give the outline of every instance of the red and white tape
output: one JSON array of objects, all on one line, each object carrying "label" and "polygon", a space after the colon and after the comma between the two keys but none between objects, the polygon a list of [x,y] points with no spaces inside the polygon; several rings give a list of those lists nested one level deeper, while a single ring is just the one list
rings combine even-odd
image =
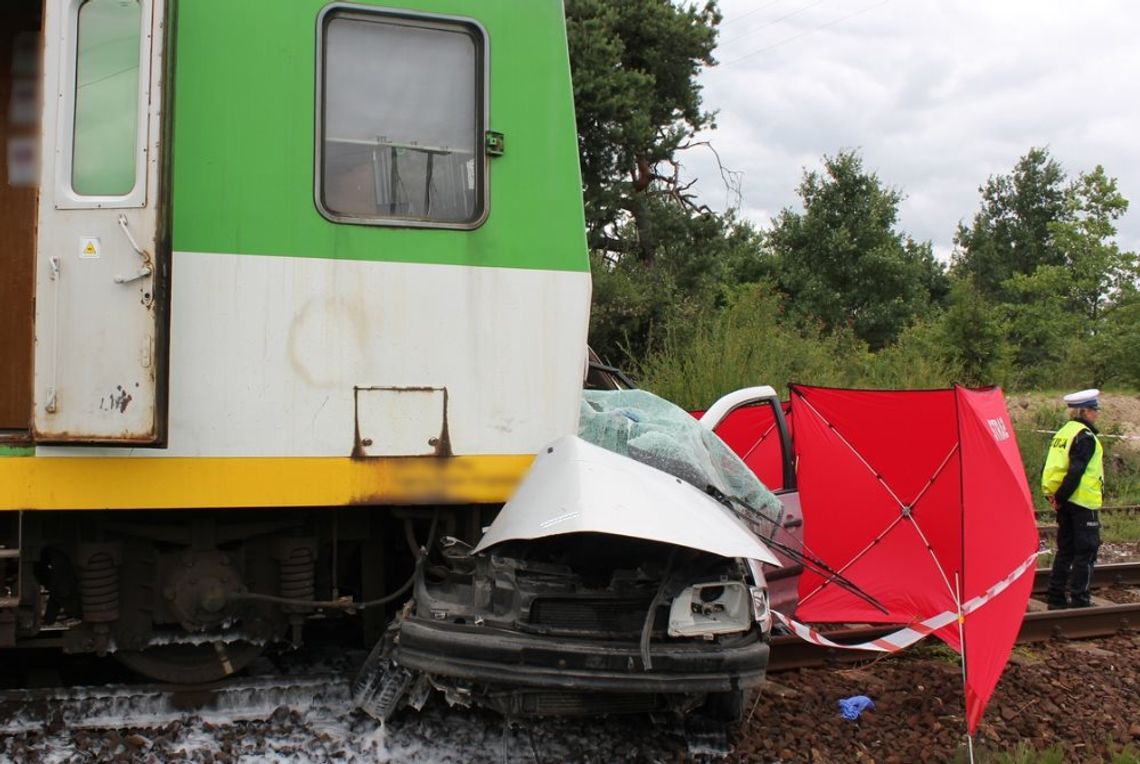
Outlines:
[{"label": "red and white tape", "polygon": [[937,630],[965,618],[998,595],[1034,566],[1038,552],[1034,552],[1008,575],[981,594],[961,604],[961,612],[945,611],[922,621],[908,625],[883,637],[857,644],[841,644],[830,640],[810,627],[798,622],[779,612],[773,610],[773,616],[791,630],[793,634],[806,641],[823,646],[844,649],[894,653],[916,643]]}]

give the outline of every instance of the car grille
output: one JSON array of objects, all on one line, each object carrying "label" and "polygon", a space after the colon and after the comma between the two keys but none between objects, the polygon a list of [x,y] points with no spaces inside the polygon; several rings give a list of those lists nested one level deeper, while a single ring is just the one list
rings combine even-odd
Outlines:
[{"label": "car grille", "polygon": [[531,604],[529,623],[534,626],[541,626],[560,629],[613,633],[623,633],[640,632],[652,598],[622,599],[605,598],[543,598],[535,599]]}]

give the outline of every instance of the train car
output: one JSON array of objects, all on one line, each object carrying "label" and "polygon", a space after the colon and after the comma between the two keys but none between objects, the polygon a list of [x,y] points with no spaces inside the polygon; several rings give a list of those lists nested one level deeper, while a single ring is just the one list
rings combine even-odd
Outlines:
[{"label": "train car", "polygon": [[[0,6],[0,262],[0,306],[0,647],[51,646],[70,652],[110,653],[150,677],[175,682],[207,681],[241,670],[267,645],[300,641],[304,623],[398,592],[429,532],[474,539],[489,515],[508,497],[541,446],[576,429],[586,350],[590,282],[563,11],[560,0],[391,0],[398,5],[320,0],[9,0]],[[360,618],[366,640],[375,636],[385,615]]]}]

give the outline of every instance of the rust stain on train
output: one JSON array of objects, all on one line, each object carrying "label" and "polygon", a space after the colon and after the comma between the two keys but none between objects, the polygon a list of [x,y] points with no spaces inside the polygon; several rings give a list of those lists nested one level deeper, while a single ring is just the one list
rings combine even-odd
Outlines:
[{"label": "rust stain on train", "polygon": [[421,458],[423,454],[403,455],[369,454],[366,449],[374,445],[371,438],[361,436],[359,419],[360,391],[381,391],[399,394],[417,394],[442,392],[443,400],[441,425],[438,435],[431,436],[426,443],[431,447],[433,456],[444,458],[453,456],[453,452],[449,427],[449,393],[446,387],[440,388],[428,386],[393,386],[391,387],[354,387],[354,439],[351,455],[352,459],[364,460],[376,458]]}]

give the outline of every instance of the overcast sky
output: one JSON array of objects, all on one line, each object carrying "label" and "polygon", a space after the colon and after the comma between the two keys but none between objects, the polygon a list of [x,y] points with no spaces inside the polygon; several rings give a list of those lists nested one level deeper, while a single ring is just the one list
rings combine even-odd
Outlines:
[{"label": "overcast sky", "polygon": [[[795,192],[804,168],[819,169],[821,156],[858,148],[866,168],[907,196],[900,209],[899,228],[920,240],[931,240],[943,260],[949,255],[957,222],[973,217],[980,200],[977,188],[991,175],[1008,173],[1031,146],[1046,146],[1072,177],[1101,163],[1133,207],[1119,222],[1119,245],[1128,250],[1140,248],[1140,3],[1042,0],[720,0],[723,15],[716,66],[701,75],[705,107],[718,110],[717,129],[707,134],[727,167],[742,173],[742,214],[764,227],[784,207],[800,208]],[[731,204],[709,152],[697,147],[683,157],[688,174],[697,177],[702,201],[719,210]]]}]

